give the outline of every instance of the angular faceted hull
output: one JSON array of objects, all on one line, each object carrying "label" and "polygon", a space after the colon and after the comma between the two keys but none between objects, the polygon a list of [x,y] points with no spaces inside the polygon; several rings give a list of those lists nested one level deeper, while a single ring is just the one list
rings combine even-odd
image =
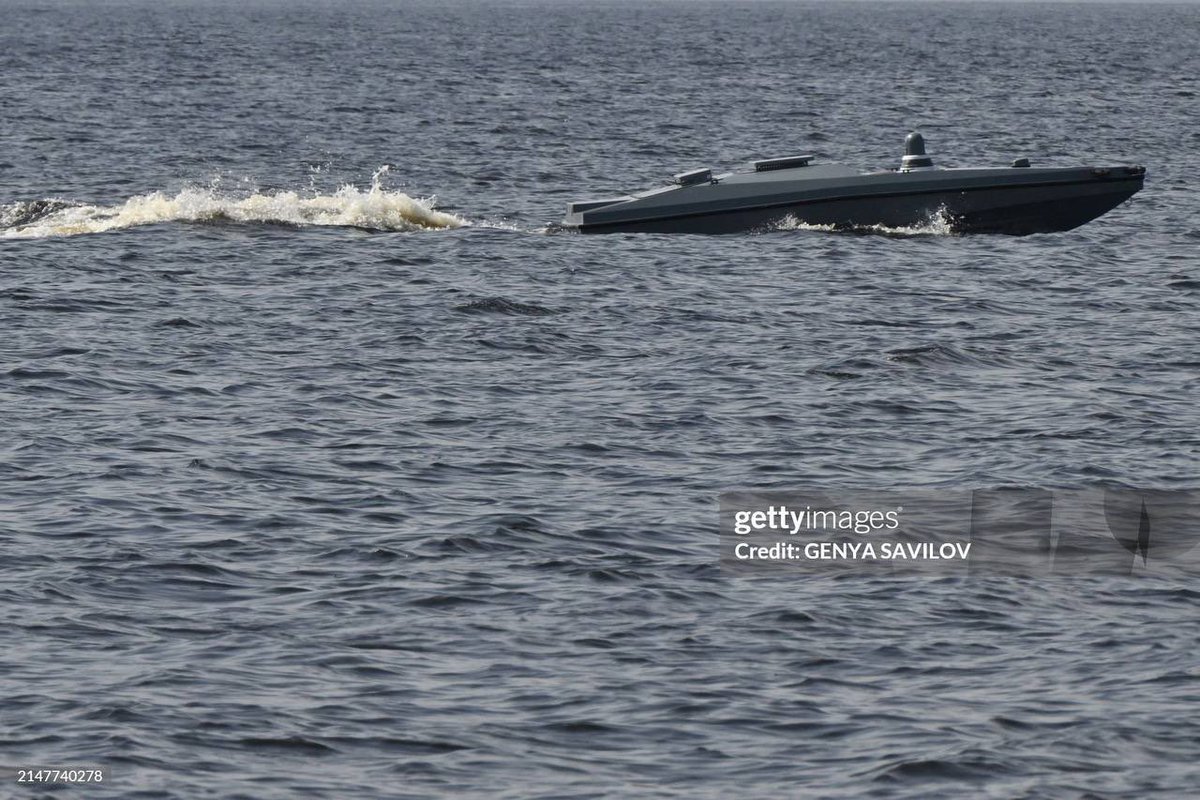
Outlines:
[{"label": "angular faceted hull", "polygon": [[856,174],[843,168],[802,166],[765,173],[730,173],[701,183],[658,190],[611,200],[572,204],[564,224],[585,233],[630,232],[724,234],[768,229],[789,222],[849,229],[920,227],[939,220],[955,232],[1012,234],[1017,235],[1070,230],[1109,211],[1142,189],[1145,171],[1143,167],[954,169]]}]

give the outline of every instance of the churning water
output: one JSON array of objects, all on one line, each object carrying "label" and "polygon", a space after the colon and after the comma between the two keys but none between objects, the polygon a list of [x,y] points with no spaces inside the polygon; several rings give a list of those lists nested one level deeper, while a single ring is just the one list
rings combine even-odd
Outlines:
[{"label": "churning water", "polygon": [[[727,489],[1195,486],[1200,354],[1199,7],[1195,5],[920,3],[643,3],[3,2],[0,30],[0,543],[3,549],[0,741],[3,763],[100,764],[112,769],[106,785],[60,790],[6,785],[13,795],[141,798],[594,797],[1182,798],[1198,787],[1198,588],[1172,581],[753,577],[723,574],[717,564],[717,494]],[[866,168],[896,165],[905,133],[916,128],[942,165],[1145,163],[1148,186],[1129,203],[1075,232],[1023,238],[951,236],[936,220],[917,230],[837,233],[792,224],[746,237],[582,236],[555,231],[567,201],[651,187],[681,169],[801,152]]]}]

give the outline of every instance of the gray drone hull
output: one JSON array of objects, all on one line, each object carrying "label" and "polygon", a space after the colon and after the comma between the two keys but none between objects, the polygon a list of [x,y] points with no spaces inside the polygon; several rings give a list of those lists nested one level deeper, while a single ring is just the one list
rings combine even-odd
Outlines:
[{"label": "gray drone hull", "polygon": [[1144,167],[955,169],[859,174],[837,166],[804,166],[763,173],[732,173],[701,184],[671,187],[613,200],[572,204],[564,224],[581,232],[732,233],[767,229],[789,221],[839,228],[905,228],[925,225],[939,218],[957,232],[1025,234],[1068,230],[1090,221],[1120,204],[1143,187]]}]

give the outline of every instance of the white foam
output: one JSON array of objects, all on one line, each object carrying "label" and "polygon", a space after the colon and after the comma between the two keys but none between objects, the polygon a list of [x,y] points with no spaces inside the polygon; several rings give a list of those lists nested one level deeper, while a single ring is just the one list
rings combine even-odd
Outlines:
[{"label": "white foam", "polygon": [[924,222],[910,226],[893,227],[882,225],[858,226],[848,228],[831,225],[819,225],[806,223],[789,214],[769,227],[768,231],[799,231],[864,233],[903,237],[912,236],[950,236],[955,234],[952,218],[945,208],[940,208],[932,214]]},{"label": "white foam", "polygon": [[772,223],[764,229],[764,232],[789,231],[838,232],[838,227],[831,225],[822,225],[806,223],[800,220],[792,214],[789,214],[784,217]]},{"label": "white foam", "polygon": [[[242,223],[262,223],[304,226],[340,226],[386,231],[414,231],[462,227],[470,223],[460,217],[433,209],[433,199],[418,199],[403,193],[384,189],[381,184],[386,167],[376,173],[368,190],[364,191],[347,184],[331,194],[286,191],[237,197],[226,195],[213,188],[187,187],[173,196],[158,192],[135,196],[118,205],[108,206],[80,204],[56,209],[29,222],[0,230],[0,238],[37,238],[81,235],[165,222],[199,222],[224,220]],[[5,208],[6,216],[16,218],[19,203]]]}]

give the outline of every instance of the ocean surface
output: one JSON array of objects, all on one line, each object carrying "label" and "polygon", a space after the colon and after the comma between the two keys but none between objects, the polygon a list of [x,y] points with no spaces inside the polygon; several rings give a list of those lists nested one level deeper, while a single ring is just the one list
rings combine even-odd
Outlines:
[{"label": "ocean surface", "polygon": [[[1140,798],[1194,798],[1200,779],[1200,586],[1183,580],[1119,577],[950,579],[731,575],[718,567],[717,495],[732,489],[1193,488],[1200,454],[1200,6],[1143,4],[656,2],[0,2],[0,765],[105,765],[104,785],[60,788],[3,784],[2,797],[191,798]],[[897,165],[907,132],[920,129],[940,165],[1145,163],[1146,190],[1099,220],[1072,232],[1023,238],[951,235],[943,225],[838,233],[803,227],[729,237],[573,234],[556,229],[567,201],[657,186],[682,169],[802,152],[867,169]]]}]

